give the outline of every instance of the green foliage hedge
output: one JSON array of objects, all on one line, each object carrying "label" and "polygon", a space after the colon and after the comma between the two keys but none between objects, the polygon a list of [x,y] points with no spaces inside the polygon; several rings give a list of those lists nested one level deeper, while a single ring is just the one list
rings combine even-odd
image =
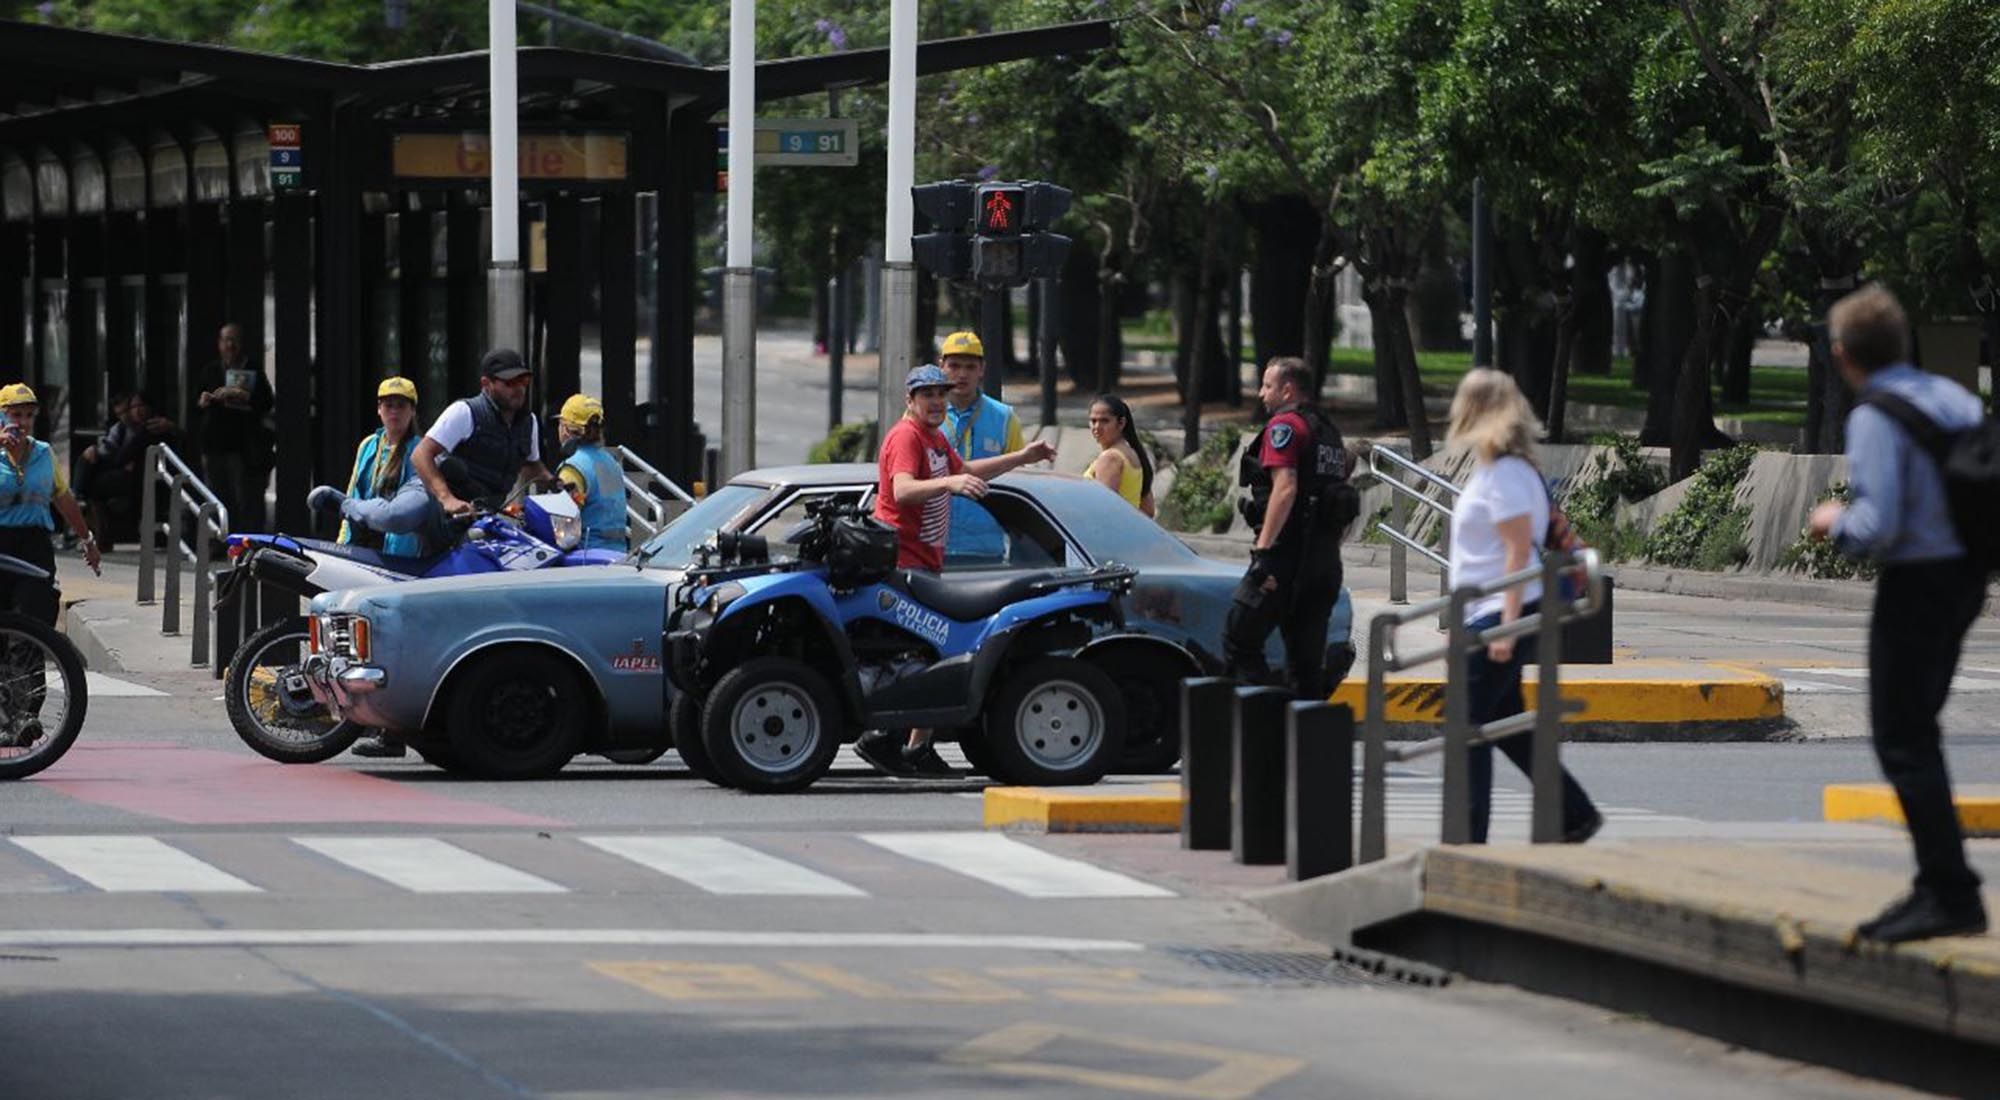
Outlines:
[{"label": "green foliage hedge", "polygon": [[870,420],[840,425],[810,449],[808,461],[815,464],[871,461],[874,456],[867,454],[867,446],[874,433],[875,421]]},{"label": "green foliage hedge", "polygon": [[[1823,579],[1873,578],[1878,571],[1873,562],[1851,558],[1841,553],[1830,540],[1813,539],[1807,530],[1802,530],[1778,561],[1779,568],[1799,572],[1811,577]],[[1816,502],[1838,501],[1844,504],[1851,501],[1851,488],[1846,482],[1833,484]]]},{"label": "green foliage hedge", "polygon": [[1228,498],[1236,480],[1231,461],[1244,433],[1240,426],[1226,424],[1204,441],[1197,453],[1177,464],[1173,485],[1159,511],[1160,522],[1169,529],[1188,532],[1222,532],[1228,527],[1232,514]]},{"label": "green foliage hedge", "polygon": [[1647,554],[1653,561],[1670,566],[1722,571],[1748,560],[1747,533],[1750,509],[1737,503],[1736,494],[1758,450],[1754,446],[1742,445],[1708,454],[1680,505],[1656,526],[1647,543]]}]

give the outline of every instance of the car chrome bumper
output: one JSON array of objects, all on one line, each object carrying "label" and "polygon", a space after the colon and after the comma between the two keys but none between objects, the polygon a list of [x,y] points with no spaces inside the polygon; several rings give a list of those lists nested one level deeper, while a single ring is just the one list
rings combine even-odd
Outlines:
[{"label": "car chrome bumper", "polygon": [[307,657],[304,666],[305,675],[312,694],[317,701],[344,716],[363,697],[379,691],[387,682],[386,670],[346,658],[316,654]]}]

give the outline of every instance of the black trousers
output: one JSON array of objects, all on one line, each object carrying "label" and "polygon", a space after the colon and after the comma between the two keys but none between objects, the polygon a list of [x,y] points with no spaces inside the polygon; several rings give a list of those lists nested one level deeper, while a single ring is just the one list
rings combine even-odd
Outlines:
[{"label": "black trousers", "polygon": [[50,574],[49,581],[35,580],[0,571],[0,609],[17,611],[54,626],[58,615],[58,597],[54,582],[56,564],[51,531],[38,527],[0,527],[0,553],[16,557],[47,570]]},{"label": "black trousers", "polygon": [[1266,593],[1247,576],[1238,585],[1224,626],[1223,649],[1229,675],[1240,682],[1268,685],[1274,681],[1263,651],[1272,631],[1279,629],[1285,650],[1288,675],[1286,684],[1299,699],[1325,701],[1333,686],[1326,683],[1327,626],[1344,578],[1337,538],[1307,541],[1301,549],[1279,553],[1276,572],[1278,587]]},{"label": "black trousers", "polygon": [[[1468,656],[1469,720],[1476,726],[1525,712],[1521,671],[1536,655],[1534,638],[1519,638],[1509,662],[1494,662],[1482,649]],[[1489,833],[1494,745],[1480,745],[1470,749],[1468,772],[1472,843],[1486,843]],[[1576,830],[1597,813],[1596,807],[1573,775],[1565,767],[1561,772],[1564,832]],[[1524,774],[1532,776],[1533,734],[1525,733],[1501,739],[1496,746]],[[1473,621],[1470,626],[1475,632],[1497,626],[1502,617],[1496,612]],[[1523,617],[1537,612],[1538,605],[1531,603],[1522,608]]]},{"label": "black trousers", "polygon": [[1885,566],[1879,578],[1869,631],[1869,679],[1872,740],[1882,771],[1897,795],[1907,822],[1918,865],[1916,884],[1952,902],[1976,898],[1980,880],[1966,861],[1962,833],[1953,805],[1938,721],[1960,658],[1964,637],[1985,603],[1984,570],[1964,559]]}]

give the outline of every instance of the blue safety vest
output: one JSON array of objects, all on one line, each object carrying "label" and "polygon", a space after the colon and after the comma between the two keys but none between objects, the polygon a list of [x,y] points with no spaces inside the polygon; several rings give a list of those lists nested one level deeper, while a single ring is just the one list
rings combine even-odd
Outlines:
[{"label": "blue safety vest", "polygon": [[585,534],[580,548],[593,549],[624,550],[628,548],[627,511],[627,496],[621,465],[600,446],[579,443],[563,465],[578,471],[586,484],[586,495],[579,511]]},{"label": "blue safety vest", "polygon": [[[1008,405],[983,392],[969,408],[962,410],[948,403],[944,431],[962,460],[971,461],[1004,455],[1015,413]],[[967,498],[954,495],[951,499],[950,525],[947,541],[947,557],[998,560],[1005,555],[1005,538],[1002,529],[983,506]]]},{"label": "blue safety vest", "polygon": [[[349,485],[349,495],[355,499],[366,500],[375,498],[375,464],[384,442],[385,429],[378,429],[359,446]],[[393,556],[416,557],[422,555],[423,549],[420,537],[416,532],[384,534],[382,553]],[[401,470],[394,487],[399,489],[415,476],[411,455],[420,437],[414,434],[405,442],[400,455]],[[340,543],[351,543],[354,537],[350,524],[343,520],[338,537]]]},{"label": "blue safety vest", "polygon": [[45,441],[33,440],[25,467],[16,467],[10,456],[0,463],[0,527],[38,527],[45,530],[54,530],[55,526],[50,506],[55,494],[55,467],[52,448]]}]

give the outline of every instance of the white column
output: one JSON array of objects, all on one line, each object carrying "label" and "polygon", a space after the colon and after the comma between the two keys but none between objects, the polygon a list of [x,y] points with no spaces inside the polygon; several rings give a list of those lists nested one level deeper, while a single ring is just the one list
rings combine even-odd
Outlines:
[{"label": "white column", "polygon": [[728,178],[723,308],[722,439],[720,472],[724,478],[755,468],[755,304],[753,196],[755,132],[755,0],[730,0],[730,64],[728,86]]},{"label": "white column", "polygon": [[903,379],[913,364],[910,352],[914,334],[916,277],[910,241],[913,219],[914,138],[916,103],[917,0],[891,0],[889,84],[883,280],[883,329],[880,347],[878,393],[879,436],[901,416],[906,405]]},{"label": "white column", "polygon": [[525,329],[524,308],[525,286],[519,257],[518,94],[516,59],[516,24],[514,0],[489,0],[489,105],[490,121],[489,158],[492,242],[488,282],[489,345],[522,348]]}]

